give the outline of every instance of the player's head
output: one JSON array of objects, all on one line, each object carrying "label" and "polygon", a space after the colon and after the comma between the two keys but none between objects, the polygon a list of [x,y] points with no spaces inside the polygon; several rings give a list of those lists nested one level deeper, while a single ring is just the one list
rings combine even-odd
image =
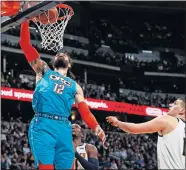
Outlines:
[{"label": "player's head", "polygon": [[72,66],[72,61],[70,57],[65,53],[57,53],[55,57],[54,58],[53,62],[52,63],[54,69],[61,69],[59,68],[67,69],[67,70],[71,68]]},{"label": "player's head", "polygon": [[83,132],[81,127],[77,124],[72,124],[72,134],[74,139],[77,138],[82,138],[83,136]]},{"label": "player's head", "polygon": [[181,99],[177,99],[174,103],[170,104],[169,103],[169,108],[168,115],[174,116],[175,117],[179,115],[179,116],[183,116],[184,118],[185,114],[185,100]]}]

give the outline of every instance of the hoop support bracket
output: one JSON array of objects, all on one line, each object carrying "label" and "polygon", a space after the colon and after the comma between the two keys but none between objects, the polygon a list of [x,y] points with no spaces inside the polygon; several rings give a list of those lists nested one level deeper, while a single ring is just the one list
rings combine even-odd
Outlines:
[{"label": "hoop support bracket", "polygon": [[60,3],[62,3],[65,1],[44,1],[35,6],[33,6],[26,10],[20,13],[19,13],[15,16],[1,23],[1,32],[4,32],[10,29],[11,28],[12,28],[21,24],[25,21],[42,13],[48,9],[49,9],[55,6]]}]

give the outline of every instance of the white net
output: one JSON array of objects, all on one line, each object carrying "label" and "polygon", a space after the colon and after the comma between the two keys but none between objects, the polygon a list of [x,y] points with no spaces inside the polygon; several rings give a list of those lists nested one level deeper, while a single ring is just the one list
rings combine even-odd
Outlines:
[{"label": "white net", "polygon": [[49,10],[44,12],[43,14],[39,14],[41,15],[37,17],[40,18],[40,16],[44,14],[48,20],[46,24],[43,24],[41,20],[39,22],[36,18],[33,20],[37,26],[40,32],[42,41],[41,44],[43,49],[51,50],[55,52],[60,51],[63,47],[63,38],[64,32],[69,20],[70,20],[72,15],[73,15],[73,12],[71,8],[57,8],[58,12],[57,16],[55,18],[55,23],[53,20],[51,24],[50,18],[50,14]]}]

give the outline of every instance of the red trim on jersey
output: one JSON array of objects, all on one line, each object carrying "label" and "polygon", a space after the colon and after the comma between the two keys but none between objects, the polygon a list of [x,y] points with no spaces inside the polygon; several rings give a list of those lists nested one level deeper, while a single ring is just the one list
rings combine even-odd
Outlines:
[{"label": "red trim on jersey", "polygon": [[43,164],[39,164],[39,170],[54,170],[54,166],[50,164],[44,165]]}]

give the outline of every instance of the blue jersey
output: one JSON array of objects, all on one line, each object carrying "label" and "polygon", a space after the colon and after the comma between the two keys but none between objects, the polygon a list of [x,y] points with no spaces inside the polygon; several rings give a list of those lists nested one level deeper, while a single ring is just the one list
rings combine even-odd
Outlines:
[{"label": "blue jersey", "polygon": [[55,114],[61,116],[69,117],[71,113],[72,104],[74,103],[76,91],[76,82],[70,78],[69,77],[65,77],[57,72],[50,69],[43,75],[42,79],[37,82],[35,90],[33,96],[32,106],[36,114],[37,113],[46,113]]}]

